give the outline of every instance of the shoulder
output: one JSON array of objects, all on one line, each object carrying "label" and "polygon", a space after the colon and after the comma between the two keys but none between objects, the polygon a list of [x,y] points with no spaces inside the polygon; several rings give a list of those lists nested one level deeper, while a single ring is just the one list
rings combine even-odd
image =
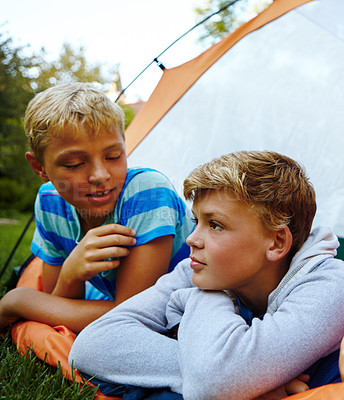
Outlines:
[{"label": "shoulder", "polygon": [[36,218],[43,214],[45,219],[49,216],[50,219],[56,217],[61,217],[67,219],[73,219],[70,209],[70,205],[61,197],[50,181],[40,186],[37,196],[35,207]]},{"label": "shoulder", "polygon": [[173,185],[167,176],[160,172],[156,170],[147,168],[131,168],[128,170],[127,181],[127,187],[139,186],[140,190],[144,190],[152,188],[161,187],[165,187],[169,188],[174,191],[175,190]]},{"label": "shoulder", "polygon": [[344,279],[344,261],[342,260],[337,258],[329,257],[317,265],[312,272],[316,274],[327,276],[332,279],[337,280],[337,278]]},{"label": "shoulder", "polygon": [[51,182],[47,182],[47,183],[42,184],[39,189],[38,194],[40,197],[53,196],[59,196],[58,192],[57,191]]},{"label": "shoulder", "polygon": [[342,260],[331,257],[325,259],[312,269],[305,277],[305,282],[312,283],[317,286],[319,291],[319,296],[322,292],[325,296],[328,295],[332,297],[337,296],[344,302],[344,263]]},{"label": "shoulder", "polygon": [[327,257],[317,263],[302,277],[295,282],[294,285],[302,285],[306,283],[309,285],[318,285],[320,291],[329,291],[336,288],[342,293],[343,301],[344,299],[344,263],[342,260],[331,257]]},{"label": "shoulder", "polygon": [[128,201],[148,205],[159,204],[159,206],[165,203],[170,207],[176,209],[184,209],[185,207],[184,203],[171,182],[164,174],[156,170],[144,168],[139,168],[135,169],[129,169],[127,179],[122,191],[121,200],[123,203]]},{"label": "shoulder", "polygon": [[330,257],[324,257],[321,261],[315,263],[306,271],[304,266],[294,271],[293,274],[288,273],[277,288],[270,294],[269,300],[268,313],[274,313],[286,300],[298,303],[318,305],[318,307],[323,307],[325,302],[327,304],[339,303],[344,305],[344,261]]},{"label": "shoulder", "polygon": [[284,292],[287,297],[290,294],[297,293],[301,294],[302,293],[306,296],[315,297],[318,299],[322,299],[322,301],[337,297],[341,299],[344,305],[344,261],[332,257],[328,257],[317,263],[306,273],[297,279],[291,279],[291,283],[287,285],[287,290]]}]

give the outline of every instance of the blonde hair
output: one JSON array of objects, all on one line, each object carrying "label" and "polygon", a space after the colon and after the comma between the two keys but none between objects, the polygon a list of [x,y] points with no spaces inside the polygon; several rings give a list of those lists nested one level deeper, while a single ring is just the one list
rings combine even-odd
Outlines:
[{"label": "blonde hair", "polygon": [[25,114],[25,132],[31,149],[39,161],[43,163],[44,152],[50,141],[52,135],[61,134],[67,127],[77,132],[79,127],[83,125],[88,127],[95,134],[99,133],[102,127],[109,128],[117,128],[124,138],[124,114],[121,108],[110,100],[105,94],[90,83],[74,83],[69,84],[54,86],[38,94],[30,101]]},{"label": "blonde hair", "polygon": [[316,210],[315,192],[303,169],[297,162],[286,156],[270,151],[242,151],[221,156],[193,170],[184,182],[184,195],[187,200],[192,200],[196,198],[207,190],[216,190],[226,188],[231,190],[242,200],[250,204],[260,217],[264,226],[267,231],[276,231],[287,225],[293,236],[293,245],[291,251],[292,255],[297,251],[308,237]]}]

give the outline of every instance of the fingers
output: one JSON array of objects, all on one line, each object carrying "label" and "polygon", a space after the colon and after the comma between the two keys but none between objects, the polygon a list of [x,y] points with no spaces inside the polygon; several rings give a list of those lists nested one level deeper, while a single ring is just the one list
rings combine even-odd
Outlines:
[{"label": "fingers", "polygon": [[135,230],[128,227],[116,224],[109,224],[89,230],[84,237],[64,262],[55,287],[59,289],[58,294],[62,291],[61,287],[75,286],[75,282],[82,282],[90,279],[98,273],[118,267],[120,262],[117,258],[126,257],[129,253],[128,247],[136,245]]},{"label": "fingers", "polygon": [[344,382],[344,339],[343,337],[341,344],[340,350],[339,363],[339,368],[341,377]]},{"label": "fingers", "polygon": [[108,225],[103,225],[95,228],[89,231],[89,232],[93,232],[95,235],[100,236],[104,236],[114,234],[128,236],[134,237],[136,234],[135,230],[129,227],[117,224],[106,224]]},{"label": "fingers", "polygon": [[309,389],[308,385],[304,382],[306,382],[309,380],[309,376],[303,374],[292,380],[286,384],[285,385],[285,389],[287,394],[290,395],[298,393],[303,392]]},{"label": "fingers", "polygon": [[109,259],[121,257],[125,257],[129,254],[129,250],[125,247],[121,247],[116,246],[112,247],[99,248],[95,251],[92,251],[88,252],[85,256],[85,261],[88,262],[92,262],[101,261]]},{"label": "fingers", "polygon": [[275,389],[256,398],[253,400],[278,400],[283,399],[287,396],[303,392],[309,389],[306,383],[309,379],[309,375],[301,374],[295,378],[287,383]]},{"label": "fingers", "polygon": [[133,246],[136,244],[136,240],[134,237],[121,235],[122,234],[109,234],[109,235],[98,237],[96,238],[98,245],[97,247],[102,247],[102,248],[114,246]]},{"label": "fingers", "polygon": [[96,275],[98,273],[111,270],[118,267],[120,264],[120,260],[116,259],[115,260],[101,261],[95,262],[92,264],[92,268],[90,272],[92,276]]},{"label": "fingers", "polygon": [[[83,240],[86,250],[94,248],[102,249],[114,246],[126,246],[128,247],[136,245],[136,240],[133,236],[136,234],[135,230],[128,227],[116,224],[109,224],[92,229],[88,232]],[[116,254],[112,253],[104,258],[127,256],[128,252],[120,252],[124,254]]]},{"label": "fingers", "polygon": [[307,383],[309,381],[310,377],[309,375],[305,374],[301,374],[294,379],[297,379],[305,383]]}]

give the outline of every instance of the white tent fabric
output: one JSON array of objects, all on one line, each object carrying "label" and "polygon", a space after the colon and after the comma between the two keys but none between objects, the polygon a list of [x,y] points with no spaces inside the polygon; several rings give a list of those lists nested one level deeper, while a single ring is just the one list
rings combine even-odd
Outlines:
[{"label": "white tent fabric", "polygon": [[315,0],[302,5],[249,34],[245,36],[200,77],[197,81],[179,100],[129,155],[129,165],[156,168],[169,176],[179,192],[182,192],[182,181],[193,168],[219,155],[239,150],[272,150],[288,155],[304,165],[317,194],[318,209],[314,225],[330,225],[340,237],[344,237],[344,20],[344,0]]}]

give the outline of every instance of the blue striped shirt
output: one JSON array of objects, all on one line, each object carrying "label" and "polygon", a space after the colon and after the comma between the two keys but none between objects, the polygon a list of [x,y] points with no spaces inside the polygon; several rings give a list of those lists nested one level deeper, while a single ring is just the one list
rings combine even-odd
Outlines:
[{"label": "blue striped shirt", "polygon": [[[169,268],[170,272],[179,261],[189,256],[189,248],[185,242],[193,227],[190,212],[166,176],[155,170],[143,168],[130,168],[128,172],[122,191],[117,201],[114,211],[108,215],[104,224],[115,223],[133,228],[136,232],[137,246],[147,243],[156,238],[168,235],[173,235],[173,248]],[[84,235],[81,230],[79,219],[76,209],[61,197],[52,184],[49,182],[42,185],[37,196],[35,206],[36,228],[33,239],[31,249],[34,254],[50,265],[62,265],[65,260]],[[116,275],[117,269],[99,273],[89,281],[104,294],[114,299],[115,295]]]}]

